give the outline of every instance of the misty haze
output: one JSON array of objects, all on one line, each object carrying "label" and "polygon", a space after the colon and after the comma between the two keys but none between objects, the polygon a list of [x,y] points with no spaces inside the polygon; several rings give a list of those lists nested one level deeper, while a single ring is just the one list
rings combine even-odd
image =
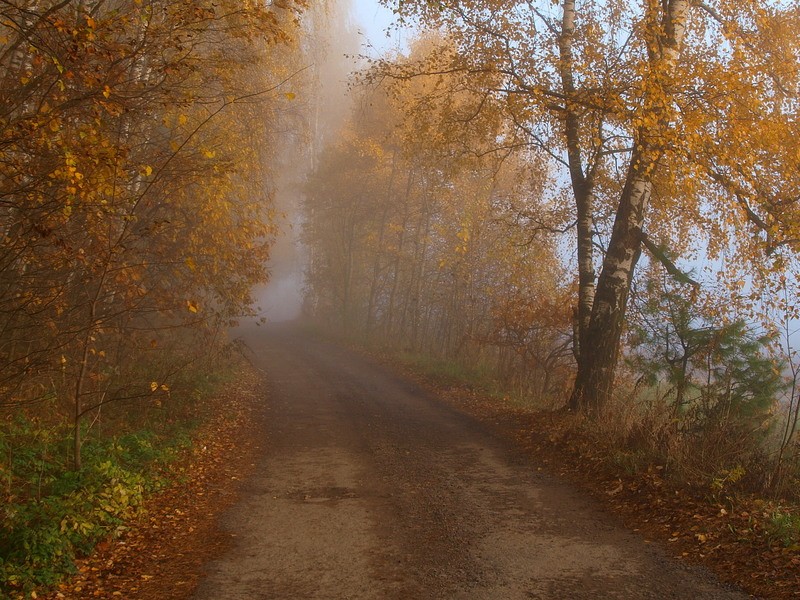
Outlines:
[{"label": "misty haze", "polygon": [[345,0],[272,2],[129,0],[17,0],[0,4],[0,598],[340,599],[795,598],[800,592],[800,368],[797,355],[800,279],[800,7],[782,0],[622,2],[430,0]]}]

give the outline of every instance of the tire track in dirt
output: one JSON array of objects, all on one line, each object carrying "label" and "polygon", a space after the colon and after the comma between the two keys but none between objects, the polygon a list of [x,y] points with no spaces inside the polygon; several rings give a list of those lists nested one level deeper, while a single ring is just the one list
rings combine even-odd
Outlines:
[{"label": "tire track in dirt", "polygon": [[536,471],[512,444],[496,437],[480,423],[433,399],[423,390],[358,355],[287,325],[243,331],[254,362],[269,382],[263,458],[241,491],[241,499],[225,516],[221,526],[235,537],[231,550],[207,565],[207,575],[194,595],[197,600],[252,598],[459,598],[468,599],[591,598],[747,598],[744,594],[722,587],[708,572],[679,563],[621,526],[586,497],[565,484]]}]

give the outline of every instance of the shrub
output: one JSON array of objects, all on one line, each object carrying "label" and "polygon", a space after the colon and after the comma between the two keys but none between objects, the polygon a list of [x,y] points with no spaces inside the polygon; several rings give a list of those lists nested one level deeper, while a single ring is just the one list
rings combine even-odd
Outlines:
[{"label": "shrub", "polygon": [[175,457],[179,448],[188,442],[185,432],[176,430],[170,435],[159,435],[148,429],[105,440],[90,440],[85,447],[83,468],[77,472],[69,470],[67,463],[71,439],[69,427],[44,428],[40,423],[17,416],[0,436],[0,451],[5,460],[2,469],[6,485],[6,501],[0,516],[0,594],[27,593],[37,586],[51,586],[74,570],[74,560],[89,553],[99,541],[118,534],[126,521],[138,515],[142,509],[144,496],[165,483],[160,466]]}]

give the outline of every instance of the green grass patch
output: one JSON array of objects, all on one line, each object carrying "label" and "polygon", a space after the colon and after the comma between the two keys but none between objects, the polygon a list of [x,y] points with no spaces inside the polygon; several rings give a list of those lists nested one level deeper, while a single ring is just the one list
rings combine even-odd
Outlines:
[{"label": "green grass patch", "polygon": [[145,497],[170,483],[170,465],[191,445],[196,428],[211,416],[208,399],[235,376],[232,364],[222,364],[218,371],[185,375],[176,385],[181,391],[170,398],[171,405],[142,419],[133,408],[129,417],[114,416],[114,435],[108,433],[108,427],[97,427],[84,433],[82,469],[72,470],[72,428],[65,424],[55,425],[19,412],[0,425],[0,576],[0,598],[30,597],[32,590],[51,587],[75,571],[74,560],[88,555],[99,542],[122,532],[130,520],[142,514]]},{"label": "green grass patch", "polygon": [[422,354],[403,351],[396,356],[404,364],[416,372],[420,373],[441,385],[465,385],[492,396],[504,396],[504,392],[495,377],[493,371],[490,367],[478,363],[474,365],[467,365],[461,361],[445,359]]},{"label": "green grass patch", "polygon": [[778,510],[772,514],[767,525],[767,531],[769,538],[778,542],[785,547],[800,551],[800,514],[794,514]]},{"label": "green grass patch", "polygon": [[413,371],[430,379],[439,385],[450,386],[465,386],[487,397],[519,409],[530,410],[539,410],[551,404],[547,398],[541,398],[526,389],[521,389],[519,385],[513,385],[498,376],[495,367],[483,363],[467,364],[462,361],[446,359],[424,354],[403,351],[392,355],[399,361]]}]

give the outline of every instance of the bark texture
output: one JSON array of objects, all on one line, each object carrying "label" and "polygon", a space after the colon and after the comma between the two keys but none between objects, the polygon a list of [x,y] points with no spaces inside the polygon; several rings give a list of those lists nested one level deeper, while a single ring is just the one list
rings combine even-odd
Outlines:
[{"label": "bark texture", "polygon": [[[646,6],[648,60],[639,128],[634,133],[634,145],[627,171],[626,181],[619,198],[610,241],[597,282],[596,290],[589,290],[589,280],[581,265],[579,283],[579,342],[577,354],[578,370],[570,404],[571,409],[601,412],[612,394],[630,290],[636,265],[641,254],[644,225],[652,189],[653,176],[663,156],[673,117],[672,82],[685,30],[689,7],[688,0],[668,0],[664,2],[648,2]],[[565,0],[561,43],[562,69],[565,68],[565,46],[572,39],[568,29],[574,19],[574,0]],[[580,226],[582,211],[585,207],[585,184],[577,187],[572,177]],[[580,302],[585,300],[590,292],[594,292],[588,326],[583,326]],[[566,121],[569,140],[570,123],[569,112]],[[579,226],[579,264],[581,260],[580,247],[581,230]]]}]

